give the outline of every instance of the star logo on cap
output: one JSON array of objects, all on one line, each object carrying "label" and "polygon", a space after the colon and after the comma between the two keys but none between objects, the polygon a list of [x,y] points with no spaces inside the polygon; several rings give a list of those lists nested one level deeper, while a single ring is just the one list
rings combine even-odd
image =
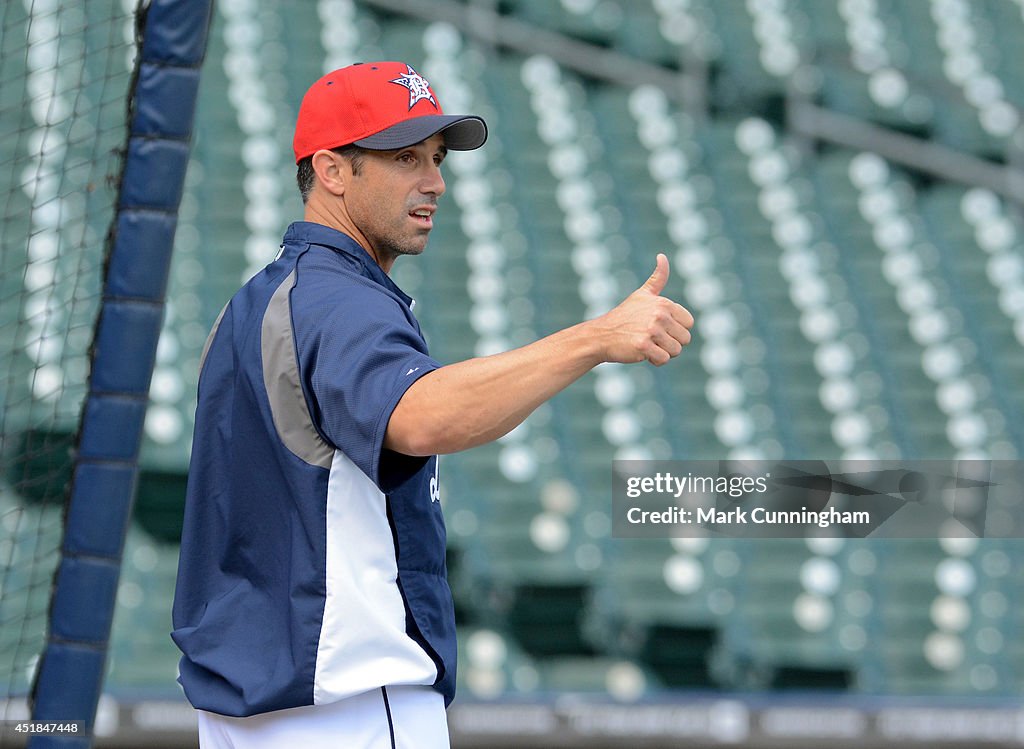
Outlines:
[{"label": "star logo on cap", "polygon": [[402,74],[397,78],[389,82],[403,86],[409,90],[409,109],[411,110],[416,103],[422,100],[427,100],[437,109],[437,104],[429,88],[429,82],[420,75],[409,65],[407,65],[408,74]]}]

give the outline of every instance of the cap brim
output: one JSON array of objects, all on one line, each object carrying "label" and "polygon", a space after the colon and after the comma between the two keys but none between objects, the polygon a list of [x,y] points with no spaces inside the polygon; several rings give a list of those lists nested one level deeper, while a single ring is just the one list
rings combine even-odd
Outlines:
[{"label": "cap brim", "polygon": [[446,147],[451,150],[467,151],[476,149],[483,145],[487,137],[487,127],[482,118],[472,115],[426,115],[405,120],[369,137],[355,141],[355,145],[372,150],[393,150],[416,144],[440,132],[443,134]]}]

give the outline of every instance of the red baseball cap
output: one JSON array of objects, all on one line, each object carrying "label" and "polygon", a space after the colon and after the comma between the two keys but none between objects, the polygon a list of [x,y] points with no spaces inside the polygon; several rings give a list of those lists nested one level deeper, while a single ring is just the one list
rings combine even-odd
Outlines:
[{"label": "red baseball cap", "polygon": [[293,142],[295,163],[321,149],[332,149],[351,144],[374,150],[392,150],[412,145],[443,131],[446,147],[452,150],[473,150],[484,144],[488,129],[482,118],[472,115],[445,115],[436,96],[427,81],[406,63],[386,61],[359,63],[328,73],[311,86],[304,97],[299,111]]}]

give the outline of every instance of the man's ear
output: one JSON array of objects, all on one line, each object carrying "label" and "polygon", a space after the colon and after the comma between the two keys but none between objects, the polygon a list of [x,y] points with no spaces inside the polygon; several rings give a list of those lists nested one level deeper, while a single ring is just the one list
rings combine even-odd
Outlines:
[{"label": "man's ear", "polygon": [[341,156],[329,150],[322,149],[315,152],[312,157],[312,167],[318,182],[331,194],[337,196],[344,194],[347,180],[349,175],[345,161]]}]

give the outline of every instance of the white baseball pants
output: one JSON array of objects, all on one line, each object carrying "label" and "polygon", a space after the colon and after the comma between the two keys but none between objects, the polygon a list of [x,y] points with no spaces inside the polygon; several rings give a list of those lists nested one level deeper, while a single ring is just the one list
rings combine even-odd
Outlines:
[{"label": "white baseball pants", "polygon": [[200,749],[280,749],[285,746],[306,749],[450,749],[443,695],[426,686],[397,685],[385,687],[356,695],[334,703],[288,709],[242,718],[225,716],[197,710]]}]

